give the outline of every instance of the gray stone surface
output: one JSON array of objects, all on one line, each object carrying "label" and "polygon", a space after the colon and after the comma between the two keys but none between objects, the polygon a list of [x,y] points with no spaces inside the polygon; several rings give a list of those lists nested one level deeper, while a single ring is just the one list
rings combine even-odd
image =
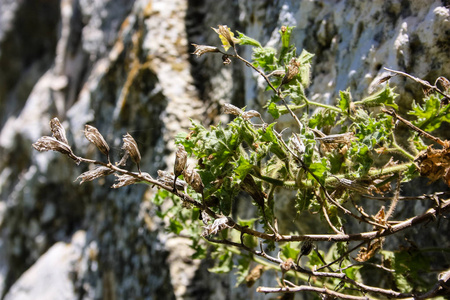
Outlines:
[{"label": "gray stone surface", "polygon": [[[84,123],[96,126],[109,142],[115,159],[119,156],[122,135],[129,131],[140,145],[143,169],[155,176],[158,169],[170,169],[172,165],[175,133],[189,128],[189,118],[195,118],[205,123],[217,122],[220,103],[228,102],[258,110],[267,97],[257,74],[237,63],[224,68],[218,56],[192,57],[190,43],[219,45],[219,40],[210,27],[225,24],[261,41],[265,45],[274,45],[278,39],[278,30],[283,25],[295,25],[294,40],[298,48],[316,53],[308,96],[317,101],[333,103],[339,90],[349,87],[356,99],[362,98],[384,72],[383,67],[399,69],[433,82],[439,76],[450,77],[449,51],[450,19],[447,1],[414,0],[410,1],[258,1],[106,0],[34,0],[22,1],[0,0],[0,294],[9,299],[268,299],[245,288],[233,288],[232,275],[219,277],[207,273],[208,262],[192,261],[185,239],[166,235],[163,222],[155,218],[150,221],[143,216],[155,216],[155,208],[146,200],[153,192],[140,185],[111,191],[112,178],[80,185],[73,180],[89,166],[77,166],[57,153],[36,153],[30,145],[41,136],[49,134],[49,119],[56,116],[62,121],[74,150],[79,155],[103,159],[83,136]],[[395,77],[403,104],[422,97],[421,89],[409,81]],[[241,55],[250,58],[250,49],[244,47]],[[46,278],[58,284],[50,288]]]}]

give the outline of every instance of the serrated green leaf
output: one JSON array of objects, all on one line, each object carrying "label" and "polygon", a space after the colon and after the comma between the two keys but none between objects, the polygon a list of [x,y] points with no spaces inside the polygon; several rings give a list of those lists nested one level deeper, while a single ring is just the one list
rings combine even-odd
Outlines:
[{"label": "serrated green leaf", "polygon": [[395,88],[391,88],[387,85],[386,84],[385,88],[367,97],[360,101],[354,103],[356,104],[365,105],[363,106],[369,107],[373,107],[377,106],[386,105],[392,107],[397,110],[398,110],[398,105],[394,102],[395,100],[398,96],[394,91]]},{"label": "serrated green leaf", "polygon": [[257,47],[262,47],[260,43],[256,40],[247,36],[244,34],[238,31],[237,32],[239,36],[240,42],[239,44],[242,45],[249,45]]},{"label": "serrated green leaf", "polygon": [[417,119],[413,121],[413,124],[422,129],[426,131],[431,132],[437,129],[441,126],[442,122],[446,122],[450,123],[450,104],[441,107],[441,100],[436,94],[432,94],[424,99],[424,104],[420,105],[413,101],[412,110],[407,113],[417,117]]},{"label": "serrated green leaf", "polygon": [[228,273],[232,270],[233,266],[233,255],[230,251],[226,251],[226,252],[219,256],[218,259],[217,264],[214,268],[209,268],[208,271],[214,273]]},{"label": "serrated green leaf", "polygon": [[349,90],[348,89],[345,91],[340,91],[340,98],[337,106],[341,109],[342,113],[347,114],[349,113],[349,111],[351,100],[351,95]]},{"label": "serrated green leaf", "polygon": [[301,250],[297,247],[295,248],[290,246],[292,246],[291,243],[287,243],[285,244],[280,246],[281,250],[281,252],[286,259],[290,258],[294,260],[296,259],[300,251]]},{"label": "serrated green leaf", "polygon": [[254,47],[252,57],[253,61],[253,65],[257,67],[261,67],[265,72],[270,72],[276,70],[278,67],[278,61],[276,57],[276,53],[277,53],[275,49],[270,47],[264,47],[262,48],[258,47]]},{"label": "serrated green leaf", "polygon": [[183,229],[183,226],[178,220],[173,218],[169,218],[169,228],[168,226],[169,231],[174,233],[178,236]]},{"label": "serrated green leaf", "polygon": [[271,114],[274,119],[278,119],[280,116],[280,114],[279,110],[277,106],[274,102],[271,102],[268,106],[268,110],[269,114]]}]

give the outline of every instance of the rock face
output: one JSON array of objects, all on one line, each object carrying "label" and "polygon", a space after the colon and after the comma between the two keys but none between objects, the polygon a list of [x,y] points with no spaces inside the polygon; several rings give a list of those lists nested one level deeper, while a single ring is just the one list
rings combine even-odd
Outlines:
[{"label": "rock face", "polygon": [[[171,169],[173,161],[174,135],[189,128],[189,118],[197,119],[207,124],[219,120],[219,103],[227,102],[258,109],[267,97],[256,74],[238,63],[223,67],[220,57],[206,56],[196,59],[192,57],[190,43],[220,45],[217,36],[209,27],[224,23],[268,45],[274,45],[279,38],[278,31],[282,25],[296,26],[293,39],[298,48],[315,53],[312,82],[307,95],[317,101],[333,103],[339,91],[349,87],[356,98],[362,97],[385,72],[384,67],[402,70],[432,82],[439,76],[450,77],[449,49],[450,31],[449,7],[446,1],[415,0],[411,1],[267,1],[97,0],[0,0],[0,253],[0,293],[6,299],[244,299],[253,294],[253,289],[233,288],[233,278],[206,274],[207,262],[192,261],[185,239],[166,235],[162,222],[151,219],[156,210],[147,199],[152,195],[143,185],[111,190],[112,178],[81,185],[73,181],[89,166],[77,166],[57,153],[38,153],[30,147],[40,136],[49,134],[49,119],[57,116],[65,126],[71,146],[78,155],[103,159],[83,135],[84,124],[88,123],[98,128],[111,146],[113,159],[118,160],[122,136],[128,132],[137,140],[142,156],[142,169],[153,175],[160,169]],[[420,87],[402,78],[396,78],[401,105],[423,97]],[[249,48],[242,47],[242,55],[250,58]]]}]

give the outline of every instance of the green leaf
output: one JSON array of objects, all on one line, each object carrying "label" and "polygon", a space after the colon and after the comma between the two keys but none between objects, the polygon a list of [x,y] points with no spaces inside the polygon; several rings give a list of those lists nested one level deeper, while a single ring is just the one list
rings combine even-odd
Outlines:
[{"label": "green leaf", "polygon": [[278,119],[280,116],[280,112],[277,106],[274,102],[272,102],[268,105],[268,109],[267,107],[269,113],[271,114],[274,119]]},{"label": "green leaf", "polygon": [[278,61],[276,57],[276,51],[274,48],[268,47],[258,48],[260,47],[255,47],[254,49],[253,47],[253,52],[252,57],[254,66],[256,67],[260,67],[266,72],[275,71],[278,67]]},{"label": "green leaf", "polygon": [[260,43],[257,40],[253,39],[238,31],[237,30],[238,35],[239,33],[240,45],[249,45],[257,47],[262,47]]},{"label": "green leaf", "polygon": [[169,218],[169,228],[168,226],[169,231],[174,233],[178,236],[183,229],[183,226],[178,220],[173,218]]},{"label": "green leaf", "polygon": [[297,257],[300,251],[301,250],[297,247],[295,248],[291,247],[291,244],[293,243],[287,243],[281,246],[280,246],[282,254],[283,254],[286,259],[290,258],[294,260],[296,260]]},{"label": "green leaf", "polygon": [[387,84],[386,87],[383,89],[367,97],[360,101],[354,103],[363,105],[367,107],[372,107],[384,105],[390,106],[397,110],[398,110],[398,106],[394,101],[397,97],[399,95],[394,92],[394,88],[390,88]]},{"label": "green leaf", "polygon": [[420,105],[413,102],[412,109],[413,110],[408,112],[408,114],[418,117],[413,123],[413,124],[426,131],[431,132],[437,129],[441,126],[442,122],[446,122],[450,123],[450,104],[445,106],[441,107],[441,100],[436,94],[432,94],[424,99],[424,104]]},{"label": "green leaf", "polygon": [[240,156],[238,161],[234,162],[233,165],[235,166],[234,173],[238,175],[237,177],[239,180],[238,184],[242,181],[253,168],[253,165],[246,159],[242,156]]},{"label": "green leaf", "polygon": [[218,257],[218,261],[216,266],[212,268],[209,268],[208,271],[214,273],[228,273],[232,270],[233,266],[233,254],[229,251],[227,251]]},{"label": "green leaf", "polygon": [[340,91],[340,98],[337,106],[341,109],[342,113],[347,114],[349,114],[350,105],[351,101],[351,95],[349,89],[345,90],[347,91]]},{"label": "green leaf", "polygon": [[309,170],[310,170],[313,175],[314,173],[315,178],[309,174],[308,175],[309,178],[312,179],[317,179],[320,183],[324,184],[327,172],[327,165],[326,158],[324,158],[321,162],[313,163],[309,165]]}]

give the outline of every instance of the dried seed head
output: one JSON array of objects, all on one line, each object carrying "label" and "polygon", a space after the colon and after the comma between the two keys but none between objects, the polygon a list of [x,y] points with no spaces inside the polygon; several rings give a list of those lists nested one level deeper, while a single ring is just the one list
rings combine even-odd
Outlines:
[{"label": "dried seed head", "polygon": [[211,221],[211,217],[203,210],[202,210],[200,215],[199,217],[201,221],[202,221],[204,225],[209,225],[207,224]]},{"label": "dried seed head", "polygon": [[95,179],[112,174],[113,172],[114,174],[114,170],[104,166],[100,166],[92,170],[85,172],[78,176],[76,180],[81,179],[80,184],[80,185],[85,182],[94,180]]},{"label": "dried seed head", "polygon": [[187,183],[193,188],[195,192],[203,194],[204,186],[201,178],[197,171],[193,169],[185,169],[184,172],[184,177]]},{"label": "dried seed head", "polygon": [[117,176],[116,183],[111,187],[114,188],[118,188],[126,186],[137,183],[142,181],[142,178],[149,178],[149,179],[153,178],[147,173],[143,172],[141,173],[141,177],[139,178],[129,175],[123,174],[125,175],[121,175],[115,174],[116,178]]},{"label": "dried seed head", "polygon": [[242,117],[244,120],[248,120],[254,117],[258,117],[261,118],[261,117],[260,113],[254,110],[248,110],[250,111],[246,111],[242,113]]},{"label": "dried seed head", "polygon": [[50,124],[51,130],[54,138],[61,142],[66,144],[69,145],[68,140],[67,140],[64,127],[62,126],[58,118],[54,117],[56,118],[51,119]]},{"label": "dried seed head", "polygon": [[195,47],[195,51],[191,54],[195,54],[198,58],[199,57],[206,53],[211,52],[219,52],[219,49],[216,47],[204,45],[191,44]]},{"label": "dried seed head", "polygon": [[101,152],[109,158],[109,151],[110,149],[108,145],[103,137],[100,133],[97,128],[94,127],[89,125],[85,125],[85,128],[84,133],[86,138],[97,147],[100,151]]},{"label": "dried seed head", "polygon": [[32,145],[35,149],[41,152],[44,151],[56,151],[69,156],[72,159],[78,164],[81,162],[81,159],[75,155],[72,151],[71,147],[67,144],[56,139],[57,138],[46,136],[44,136],[40,138],[34,143]]},{"label": "dried seed head", "polygon": [[133,161],[137,166],[139,171],[139,173],[141,173],[139,164],[141,160],[141,156],[136,142],[132,136],[128,133],[127,134],[123,136],[123,140],[124,144],[123,143],[122,149],[128,152],[130,156]]},{"label": "dried seed head", "polygon": [[175,158],[174,171],[175,177],[177,177],[182,174],[185,168],[186,168],[187,158],[187,153],[183,145],[179,145],[178,148],[178,149],[175,155],[176,156]]},{"label": "dried seed head", "polygon": [[296,61],[298,60],[296,58],[292,58],[289,63],[287,67],[286,73],[282,81],[281,85],[283,85],[291,81],[299,72],[299,69],[300,63]]},{"label": "dried seed head", "polygon": [[239,108],[231,104],[227,103],[226,102],[223,106],[223,113],[228,114],[239,116],[244,112]]}]

